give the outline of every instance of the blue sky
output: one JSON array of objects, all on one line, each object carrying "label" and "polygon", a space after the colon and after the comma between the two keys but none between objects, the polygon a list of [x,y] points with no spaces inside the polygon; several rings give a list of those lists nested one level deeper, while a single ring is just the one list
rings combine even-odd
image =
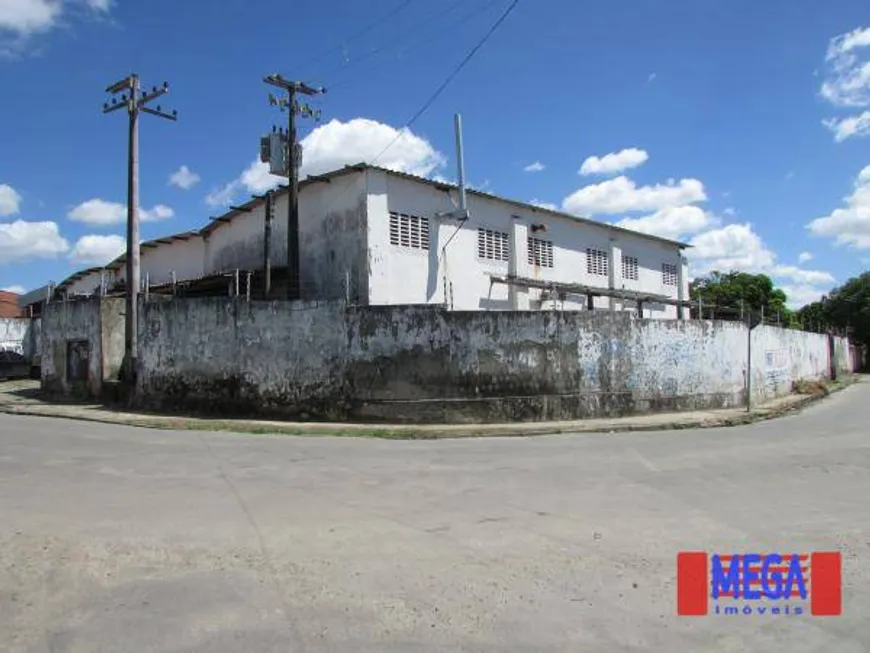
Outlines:
[{"label": "blue sky", "polygon": [[[745,0],[522,0],[504,24],[436,102],[377,163],[432,176],[453,178],[452,113],[463,113],[468,177],[474,184],[496,194],[544,204],[692,242],[692,272],[731,267],[770,273],[798,304],[810,300],[870,266],[870,42],[870,20],[864,0],[761,2]],[[509,4],[509,0],[326,0],[317,4],[269,0],[148,0],[0,0],[0,287],[33,288],[115,255],[124,234],[126,119],[123,113],[101,114],[105,86],[135,70],[147,85],[171,82],[163,105],[180,111],[178,124],[144,115],[141,127],[141,204],[150,220],[143,224],[143,239],[202,226],[228,203],[264,189],[276,181],[255,164],[259,135],[284,118],[268,105],[262,76],[273,72],[327,86],[328,93],[317,100],[322,120],[303,124],[307,173],[375,157],[419,108]],[[361,36],[361,29],[389,14]]]}]

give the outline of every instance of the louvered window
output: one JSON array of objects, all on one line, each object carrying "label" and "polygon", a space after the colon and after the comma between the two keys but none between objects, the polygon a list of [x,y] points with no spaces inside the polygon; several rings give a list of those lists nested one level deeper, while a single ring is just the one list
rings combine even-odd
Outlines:
[{"label": "louvered window", "polygon": [[509,235],[505,233],[480,227],[478,230],[478,256],[482,259],[498,261],[509,261]]},{"label": "louvered window", "polygon": [[639,280],[639,266],[637,257],[623,255],[622,260],[622,275],[624,279],[633,280]]},{"label": "louvered window", "polygon": [[604,276],[608,276],[608,255],[606,251],[590,248],[586,248],[587,262],[587,270],[588,274]]},{"label": "louvered window", "polygon": [[543,267],[554,267],[553,250],[553,245],[551,241],[532,237],[527,238],[528,260],[528,264]]},{"label": "louvered window", "polygon": [[678,270],[676,264],[662,263],[662,274],[663,284],[669,286],[678,286]]},{"label": "louvered window", "polygon": [[428,218],[398,213],[390,211],[390,241],[391,245],[414,249],[429,250],[429,222]]}]

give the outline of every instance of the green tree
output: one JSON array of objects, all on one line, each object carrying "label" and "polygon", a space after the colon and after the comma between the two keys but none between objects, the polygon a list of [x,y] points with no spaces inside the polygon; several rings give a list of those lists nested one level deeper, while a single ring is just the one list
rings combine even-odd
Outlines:
[{"label": "green tree", "polygon": [[793,312],[787,308],[787,294],[782,290],[775,287],[771,278],[763,274],[752,274],[735,270],[727,273],[714,271],[706,277],[695,279],[690,285],[690,297],[693,303],[692,316],[700,318],[698,300],[704,317],[729,320],[739,320],[742,314],[747,317],[750,313],[759,317],[763,310],[766,322],[779,320],[784,326],[792,326],[796,324]]},{"label": "green tree", "polygon": [[870,347],[870,270],[849,280],[818,302],[812,303],[798,310],[798,316],[805,328],[810,327],[816,330],[824,331],[832,329],[850,336],[854,341]]}]

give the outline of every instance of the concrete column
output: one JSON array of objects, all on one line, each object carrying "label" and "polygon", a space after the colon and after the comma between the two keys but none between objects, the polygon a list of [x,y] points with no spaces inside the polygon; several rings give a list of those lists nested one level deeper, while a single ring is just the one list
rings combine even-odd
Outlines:
[{"label": "concrete column", "polygon": [[[622,259],[621,246],[616,238],[611,238],[610,242],[608,268],[608,287],[612,290],[617,290],[622,288]],[[618,300],[616,297],[609,297],[609,306],[611,310],[616,310],[623,307],[619,307]]]},{"label": "concrete column", "polygon": [[[531,269],[528,263],[527,241],[528,235],[528,225],[524,224],[519,218],[514,217],[512,221],[509,245],[510,249],[509,258],[509,275],[518,278],[530,278]],[[510,305],[512,310],[529,310],[529,289],[520,286],[510,285],[509,290]]]},{"label": "concrete column", "polygon": [[[686,257],[680,252],[678,268],[678,300],[683,301],[689,296],[688,279],[688,262]],[[677,315],[678,319],[684,319],[684,308],[681,304],[677,309]]]}]

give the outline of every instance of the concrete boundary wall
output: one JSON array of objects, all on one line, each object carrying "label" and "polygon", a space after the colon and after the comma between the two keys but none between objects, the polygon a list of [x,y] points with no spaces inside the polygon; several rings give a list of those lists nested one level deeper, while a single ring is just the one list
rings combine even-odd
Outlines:
[{"label": "concrete boundary wall", "polygon": [[[143,302],[140,314],[139,367],[135,401],[142,407],[283,418],[417,422],[552,420],[739,406],[745,404],[749,331],[740,323],[717,321],[644,320],[623,312],[452,312],[429,306],[346,307],[343,302],[247,302],[217,298]],[[797,379],[818,379],[853,370],[849,347],[843,338],[760,326],[752,332],[752,401],[788,394]],[[107,342],[123,343],[123,320],[97,301],[66,304],[47,313],[44,323],[44,383],[65,389],[62,360],[68,339],[90,338],[101,354],[92,374],[102,380],[111,375],[105,358],[117,359],[119,352],[106,353]],[[91,380],[88,387],[97,392],[99,381]]]}]

